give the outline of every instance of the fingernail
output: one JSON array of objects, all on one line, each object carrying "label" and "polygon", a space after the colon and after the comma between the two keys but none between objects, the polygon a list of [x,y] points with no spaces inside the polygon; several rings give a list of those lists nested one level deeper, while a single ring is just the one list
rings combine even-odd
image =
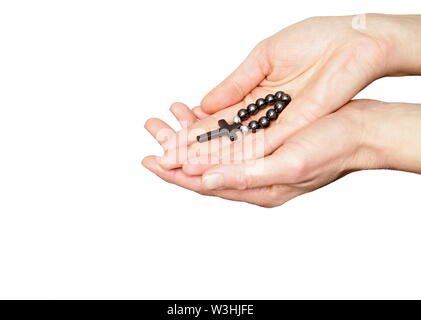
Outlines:
[{"label": "fingernail", "polygon": [[211,174],[203,176],[202,181],[202,186],[206,189],[213,190],[211,189],[216,189],[222,186],[224,182],[223,176],[220,174]]}]

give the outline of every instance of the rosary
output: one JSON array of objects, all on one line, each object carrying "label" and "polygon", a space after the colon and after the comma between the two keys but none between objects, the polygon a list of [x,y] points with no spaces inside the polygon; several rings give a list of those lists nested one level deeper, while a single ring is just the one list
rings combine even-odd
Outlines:
[{"label": "rosary", "polygon": [[[228,136],[232,142],[237,139],[237,131],[241,131],[245,135],[251,131],[255,133],[257,129],[269,127],[271,120],[276,120],[280,114],[291,101],[291,97],[287,94],[281,91],[279,91],[274,94],[269,94],[264,98],[257,99],[255,103],[249,104],[246,109],[240,109],[234,118],[233,122],[230,126],[226,120],[222,119],[218,121],[219,128],[196,137],[199,142],[204,142],[220,136]],[[258,121],[251,121],[248,125],[244,125],[240,122],[247,120],[252,115],[256,114],[267,106],[271,106],[275,106],[267,111],[266,116],[262,116]]]}]

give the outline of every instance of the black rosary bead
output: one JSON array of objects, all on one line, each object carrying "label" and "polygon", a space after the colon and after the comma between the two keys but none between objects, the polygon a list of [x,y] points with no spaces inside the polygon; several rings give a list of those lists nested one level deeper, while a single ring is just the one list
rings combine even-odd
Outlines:
[{"label": "black rosary bead", "polygon": [[286,103],[287,106],[290,102],[291,100],[291,98],[288,94],[284,93],[282,96],[280,101],[282,101]]},{"label": "black rosary bead", "polygon": [[265,99],[261,98],[260,98],[256,100],[256,106],[257,106],[259,110],[264,108],[266,107],[266,103]]},{"label": "black rosary bead", "polygon": [[256,132],[257,128],[258,130],[260,126],[258,122],[256,121],[251,121],[248,126],[249,126],[250,130],[252,130],[253,133]]},{"label": "black rosary bead", "polygon": [[247,119],[249,116],[248,111],[245,109],[240,109],[237,114],[238,116],[242,121]]},{"label": "black rosary bead", "polygon": [[251,104],[247,106],[247,111],[249,115],[253,115],[257,113],[259,109],[255,104]]},{"label": "black rosary bead", "polygon": [[269,109],[266,114],[266,117],[270,120],[276,120],[278,117],[278,113],[274,110],[276,109]]},{"label": "black rosary bead", "polygon": [[275,98],[277,101],[281,101],[281,99],[284,94],[284,93],[283,91],[279,91],[275,93]]},{"label": "black rosary bead", "polygon": [[276,100],[275,96],[272,94],[268,94],[265,98],[265,100],[267,104],[267,105],[271,106],[275,104]]},{"label": "black rosary bead", "polygon": [[267,117],[264,116],[259,119],[259,123],[260,127],[265,128],[269,127],[270,121]]},{"label": "black rosary bead", "polygon": [[283,111],[286,106],[286,103],[282,101],[280,101],[276,103],[274,107],[275,111],[279,114]]}]

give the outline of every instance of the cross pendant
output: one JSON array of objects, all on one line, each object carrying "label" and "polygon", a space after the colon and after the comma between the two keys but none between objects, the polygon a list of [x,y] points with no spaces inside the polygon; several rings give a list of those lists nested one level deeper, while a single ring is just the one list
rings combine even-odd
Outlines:
[{"label": "cross pendant", "polygon": [[229,137],[231,141],[235,141],[237,138],[237,133],[242,125],[241,123],[234,123],[230,125],[223,119],[222,119],[218,121],[219,128],[201,135],[197,136],[197,141],[202,142],[204,142],[212,139],[218,137],[224,136],[228,136]]}]

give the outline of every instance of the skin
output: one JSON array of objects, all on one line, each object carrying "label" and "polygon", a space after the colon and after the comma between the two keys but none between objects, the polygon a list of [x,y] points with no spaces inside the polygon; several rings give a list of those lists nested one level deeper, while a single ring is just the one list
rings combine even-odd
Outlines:
[{"label": "skin", "polygon": [[[419,137],[420,118],[417,105],[391,104],[373,101],[355,101],[348,103],[360,90],[379,77],[400,75],[421,74],[421,68],[417,53],[421,53],[418,43],[414,40],[421,30],[420,16],[390,16],[370,14],[366,16],[366,28],[357,30],[352,27],[352,17],[325,17],[311,18],[283,30],[260,43],[234,72],[204,98],[200,106],[191,110],[181,103],[174,104],[171,110],[182,123],[183,129],[177,133],[159,119],[149,119],[144,127],[162,144],[165,152],[163,157],[146,157],[142,163],[163,179],[199,193],[271,207],[279,205],[296,196],[316,189],[352,171],[365,169],[386,168],[419,172],[419,165],[411,157],[418,157],[413,148]],[[248,141],[241,139],[233,143],[223,138],[219,139],[221,143],[211,146],[207,143],[195,143],[196,134],[215,129],[220,118],[231,119],[238,110],[260,97],[278,90],[288,92],[294,99],[276,122],[264,130],[265,134],[254,134]],[[262,144],[263,150],[259,155],[236,151],[234,146],[241,143],[245,149]],[[214,157],[221,161],[221,155],[230,154],[228,163],[216,165],[207,161],[199,163],[196,159]],[[402,135],[408,125],[412,128],[411,134]],[[174,150],[183,157],[175,157]]]},{"label": "skin", "polygon": [[[210,190],[203,186],[201,176],[190,176],[184,173],[182,169],[165,170],[159,164],[155,156],[146,157],[143,162],[145,166],[164,180],[205,195],[217,196],[227,199],[247,202],[265,207],[275,207],[297,196],[317,189],[347,174],[358,170],[375,169],[394,169],[421,173],[421,105],[383,102],[371,100],[357,100],[349,103],[338,111],[315,121],[287,139],[282,147],[268,157],[240,165],[224,165],[214,166],[208,173],[223,176],[223,184],[214,190]],[[263,165],[263,170],[255,171],[259,167]]]}]

